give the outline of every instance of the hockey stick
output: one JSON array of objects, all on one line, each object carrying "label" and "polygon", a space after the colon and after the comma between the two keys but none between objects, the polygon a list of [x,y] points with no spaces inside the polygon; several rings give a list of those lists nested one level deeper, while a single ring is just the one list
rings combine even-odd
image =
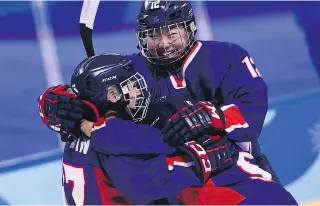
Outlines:
[{"label": "hockey stick", "polygon": [[92,35],[96,14],[99,6],[100,0],[84,0],[81,12],[79,24],[80,31],[81,37],[87,56],[90,57],[95,55],[93,43],[92,39]]}]

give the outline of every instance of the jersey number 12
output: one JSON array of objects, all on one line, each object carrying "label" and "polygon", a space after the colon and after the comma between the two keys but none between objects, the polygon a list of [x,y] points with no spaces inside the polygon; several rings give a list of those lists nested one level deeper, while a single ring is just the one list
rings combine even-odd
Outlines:
[{"label": "jersey number 12", "polygon": [[159,2],[160,4],[160,0],[157,0],[149,2],[151,3],[151,7],[149,7],[153,10],[154,9],[159,9],[160,7]]},{"label": "jersey number 12", "polygon": [[242,61],[242,63],[246,64],[247,67],[249,71],[253,78],[260,77],[261,77],[260,73],[259,73],[258,69],[253,67],[254,63],[251,57],[246,56]]}]

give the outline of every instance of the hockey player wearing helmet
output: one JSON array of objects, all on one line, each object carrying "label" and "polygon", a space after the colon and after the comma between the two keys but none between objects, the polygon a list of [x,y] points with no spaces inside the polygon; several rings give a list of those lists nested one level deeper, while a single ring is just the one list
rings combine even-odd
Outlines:
[{"label": "hockey player wearing helmet", "polygon": [[[63,169],[63,185],[66,201],[70,204],[97,204],[101,205],[108,204],[166,204],[246,204],[271,203],[285,203],[291,197],[289,193],[283,193],[280,185],[272,182],[268,183],[268,189],[272,189],[281,194],[282,200],[277,199],[272,190],[268,192],[274,197],[270,198],[266,193],[260,193],[260,186],[264,186],[260,180],[266,178],[267,172],[256,180],[252,179],[251,185],[246,181],[230,187],[217,187],[211,179],[201,186],[208,177],[205,172],[207,167],[201,164],[202,160],[192,148],[203,148],[202,151],[208,154],[212,171],[208,173],[219,177],[219,166],[223,162],[231,167],[237,155],[233,145],[224,137],[214,142],[209,134],[197,139],[196,144],[191,147],[184,144],[175,149],[163,143],[161,133],[148,125],[138,124],[120,119],[134,120],[138,121],[145,116],[144,108],[153,105],[137,103],[138,97],[141,102],[148,103],[149,96],[147,86],[142,76],[136,72],[124,61],[119,64],[103,65],[100,60],[106,56],[102,55],[97,58],[97,62],[92,58],[86,60],[76,70],[72,79],[72,91],[83,100],[69,94],[67,85],[62,85],[48,89],[40,99],[40,112],[45,111],[41,116],[45,120],[50,119],[50,126],[67,125],[66,121],[72,122],[77,119],[87,118],[91,121],[83,120],[80,128],[85,135],[73,135],[73,139],[68,139],[65,147]],[[245,191],[249,189],[249,194],[238,193],[234,188],[238,188]],[[139,107],[144,110],[139,113],[143,116],[134,116]],[[70,134],[70,131],[62,131],[69,128],[60,127],[60,132]],[[192,157],[193,163],[182,154]],[[251,194],[252,188],[259,192]],[[257,166],[248,163],[252,168]],[[106,118],[98,118],[104,114]],[[123,66],[120,71],[115,69]],[[259,167],[254,170],[259,173]],[[88,105],[87,109],[82,105]],[[84,107],[86,111],[80,111]],[[65,121],[61,123],[61,117]],[[86,64],[91,61],[91,65]],[[98,106],[98,110],[94,105]]]},{"label": "hockey player wearing helmet", "polygon": [[[280,182],[267,158],[261,151],[258,139],[268,107],[267,88],[249,53],[241,47],[232,43],[212,41],[197,41],[195,36],[197,31],[195,19],[191,3],[187,1],[170,1],[146,0],[142,5],[137,18],[138,23],[137,34],[141,55],[151,63],[153,69],[162,77],[165,71],[173,86],[168,89],[168,93],[178,97],[168,101],[177,107],[187,100],[188,105],[191,101],[192,106],[186,105],[188,109],[183,109],[175,114],[162,129],[165,136],[163,140],[173,146],[179,145],[186,140],[191,139],[204,132],[216,134],[223,129],[226,136],[237,144],[243,151],[250,152],[254,157],[256,163],[263,169],[271,173],[274,181]],[[204,111],[213,118],[205,119],[202,115]],[[197,102],[199,101],[210,101],[208,102]],[[208,129],[209,125],[214,126]]]},{"label": "hockey player wearing helmet", "polygon": [[195,36],[196,32],[196,26],[192,8],[190,3],[185,1],[145,1],[140,10],[140,12],[137,18],[138,24],[137,33],[141,54],[148,59],[148,61],[159,66],[166,66],[163,68],[170,68],[171,65],[176,68],[180,68],[184,60],[193,47],[196,42]]},{"label": "hockey player wearing helmet", "polygon": [[[250,151],[254,155],[257,160],[260,167],[265,169],[273,175],[273,180],[279,182],[277,177],[266,157],[261,152],[260,146],[257,139],[261,129],[267,109],[267,88],[258,71],[254,66],[252,59],[246,51],[237,45],[229,43],[210,41],[205,42],[196,40],[196,23],[191,3],[187,1],[171,1],[147,0],[142,5],[137,18],[138,23],[137,34],[139,45],[138,47],[145,58],[152,63],[154,68],[158,69],[162,69],[167,71],[173,85],[176,89],[180,89],[184,88],[183,81],[187,81],[186,74],[186,68],[191,61],[195,61],[194,56],[198,55],[200,47],[207,52],[202,52],[203,57],[196,63],[193,69],[197,70],[201,67],[206,68],[211,67],[204,63],[203,59],[215,59],[214,52],[219,52],[223,53],[225,50],[229,49],[228,53],[222,55],[222,62],[233,56],[231,55],[241,55],[243,59],[241,63],[247,67],[245,72],[250,73],[253,80],[258,77],[261,81],[254,86],[258,88],[247,88],[258,91],[252,93],[256,93],[257,102],[263,102],[263,108],[257,112],[261,112],[257,127],[257,132],[249,138],[250,142],[244,136],[249,135],[240,131],[247,128],[238,128],[239,132],[243,138],[238,140],[245,143],[238,144],[245,150]],[[218,84],[218,88],[212,88],[211,84],[212,78],[202,82],[198,72],[196,76],[190,78],[198,78],[198,84],[201,84],[206,89],[204,96],[208,97],[204,99],[194,98],[194,101],[213,101],[217,104],[224,104],[213,97],[216,95],[216,90],[221,88],[222,81]],[[229,79],[221,75],[228,75],[228,70],[223,70],[218,67],[226,67],[216,62],[215,67],[209,68],[210,71],[203,71],[205,75],[210,77],[210,73],[216,73],[227,81]],[[239,85],[235,85],[234,91],[240,86],[245,79],[241,80],[241,73],[237,73],[240,76],[231,80],[236,82],[239,81]],[[173,123],[164,130],[167,132],[169,127],[174,127]],[[171,139],[168,136],[166,140]]]},{"label": "hockey player wearing helmet", "polygon": [[104,116],[105,111],[116,111],[121,114],[123,119],[129,119],[135,121],[139,121],[145,118],[150,101],[150,94],[143,76],[136,72],[131,62],[119,54],[103,54],[86,59],[75,69],[71,79],[72,88],[79,93],[78,97],[84,100],[87,100],[93,103],[98,108],[100,116]]},{"label": "hockey player wearing helmet", "polygon": [[[137,29],[142,58],[138,56],[128,56],[138,65],[137,69],[146,72],[143,67],[151,68],[151,73],[149,79],[155,79],[154,84],[161,88],[153,95],[156,100],[164,101],[169,104],[173,104],[177,108],[182,108],[186,103],[190,105],[198,101],[211,101],[209,102],[200,102],[182,109],[173,116],[162,131],[165,136],[163,140],[173,146],[178,146],[191,138],[197,138],[204,133],[211,133],[213,138],[218,139],[223,136],[227,136],[232,141],[241,145],[242,149],[246,151],[253,149],[252,153],[258,161],[263,156],[258,152],[260,148],[257,141],[267,109],[267,88],[247,51],[235,44],[211,41],[207,42],[200,41],[190,38],[196,31],[191,24],[178,24],[185,21],[187,16],[193,16],[193,11],[189,2],[154,1],[154,3],[144,3],[141,10],[145,10],[142,23],[146,22],[147,29],[154,29],[154,35],[147,36],[150,30]],[[237,164],[240,170],[252,175],[251,180],[229,187],[245,196],[244,204],[267,204],[271,201],[276,204],[295,203],[282,187],[274,183],[266,183],[262,180],[268,181],[268,175],[262,170],[246,163],[245,159],[252,159],[251,155],[242,157]],[[213,183],[218,186],[230,185],[248,178],[242,175],[241,171],[235,171],[233,166],[231,169],[212,178]],[[180,47],[178,44],[179,38],[175,38],[176,32],[172,33],[170,26],[171,22],[176,26],[174,31],[179,30],[179,37],[184,37],[182,30],[188,35],[188,41],[180,40]],[[269,198],[267,190],[272,190],[278,197]],[[170,7],[177,12],[172,14],[167,13]],[[234,172],[238,173],[231,178],[226,175]],[[140,60],[144,58],[152,64],[146,64]],[[183,12],[182,8],[187,8],[191,8],[188,12]],[[159,34],[165,34],[167,38],[159,38]],[[246,191],[238,191],[239,188],[246,188]],[[165,17],[164,21],[161,21],[161,15]],[[167,72],[167,76],[163,76],[163,71]],[[181,19],[173,22],[176,17]],[[162,40],[168,40],[162,44]],[[153,4],[149,7],[145,5]]]},{"label": "hockey player wearing helmet", "polygon": [[[221,160],[233,164],[238,157],[238,153],[233,145],[227,142],[226,138],[214,142],[209,137],[203,136],[201,141],[192,141],[177,148],[172,148],[163,142],[161,133],[157,129],[141,124],[134,123],[143,120],[149,105],[150,96],[147,85],[143,77],[133,67],[132,63],[121,55],[111,54],[104,54],[85,59],[74,71],[71,82],[72,86],[62,85],[49,89],[40,99],[40,112],[47,110],[42,115],[46,120],[50,115],[52,123],[56,115],[67,116],[68,112],[70,120],[78,118],[80,114],[84,116],[80,127],[83,135],[73,135],[73,138],[66,142],[63,158],[63,187],[66,203],[80,205],[131,204],[166,203],[175,204],[180,203],[175,196],[183,189],[190,186],[199,186],[205,182],[218,166],[217,155],[223,155]],[[126,134],[119,132],[120,135],[109,133],[108,127],[127,130]],[[243,197],[239,196],[226,202],[232,204],[238,203]],[[216,196],[219,192],[220,188],[213,188],[208,195]],[[84,103],[88,108],[87,113],[78,113]],[[71,100],[76,107],[72,110],[68,107]],[[207,154],[198,155],[198,149]],[[218,200],[212,199],[218,204],[225,203]],[[49,111],[57,111],[53,116]],[[148,170],[155,166],[157,170]],[[65,129],[62,125],[60,132]],[[148,178],[152,182],[145,182]],[[59,122],[59,117],[54,120]],[[185,181],[181,182],[182,177]]]}]

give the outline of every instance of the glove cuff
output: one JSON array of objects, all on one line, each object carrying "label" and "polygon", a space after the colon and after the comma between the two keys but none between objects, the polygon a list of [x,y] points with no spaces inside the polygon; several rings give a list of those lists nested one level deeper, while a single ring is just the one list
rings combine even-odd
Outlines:
[{"label": "glove cuff", "polygon": [[198,143],[194,141],[189,141],[182,146],[177,148],[186,154],[194,161],[196,173],[199,178],[203,183],[207,181],[211,174],[212,169],[210,160],[208,155],[204,148]]},{"label": "glove cuff", "polygon": [[[55,87],[51,87],[47,89],[38,97],[38,104],[39,114],[41,119],[43,123],[51,129],[53,128],[50,128],[50,124],[48,120],[46,118],[47,114],[45,112],[45,96]],[[52,129],[55,131],[57,130]]]}]

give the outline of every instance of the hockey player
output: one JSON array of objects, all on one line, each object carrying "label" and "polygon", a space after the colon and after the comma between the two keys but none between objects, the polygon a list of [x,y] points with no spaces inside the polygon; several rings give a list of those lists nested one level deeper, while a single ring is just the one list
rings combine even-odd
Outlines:
[{"label": "hockey player", "polygon": [[[143,124],[136,124],[122,119],[142,120],[148,116],[146,112],[148,100],[148,94],[142,76],[132,75],[132,78],[123,78],[120,72],[112,72],[112,68],[108,70],[108,66],[103,66],[106,62],[95,61],[97,57],[93,57],[83,62],[74,73],[73,84],[79,97],[85,99],[80,102],[68,93],[64,92],[61,86],[46,91],[40,100],[40,109],[43,113],[44,123],[47,120],[72,127],[72,119],[86,118],[97,122],[98,116],[109,110],[108,117],[120,115],[121,119],[114,119],[102,124],[98,125],[100,129],[94,132],[93,137],[90,142],[90,147],[100,153],[99,157],[100,167],[107,172],[116,188],[126,197],[135,203],[145,204],[154,199],[168,198],[169,202],[176,204],[175,194],[183,204],[292,204],[296,203],[290,194],[279,184],[270,181],[271,175],[250,162],[253,157],[245,152],[241,152],[236,165],[232,166],[234,158],[230,141],[226,141],[225,137],[219,138],[211,135],[204,135],[189,147],[189,142],[178,147],[178,149],[193,157],[197,176],[188,168],[177,168],[177,165],[190,166],[190,162],[186,162],[175,156],[167,158],[169,154],[173,154],[175,150],[162,142],[161,135],[158,130]],[[73,161],[79,164],[80,160],[75,159],[79,151],[83,151],[84,145],[89,145],[78,138],[71,143],[67,143],[64,158],[64,167],[73,168],[84,167],[83,163],[72,166]],[[93,123],[83,121],[82,129],[86,135],[91,136],[90,131]],[[211,164],[211,169],[200,162],[209,163],[204,158],[208,156]],[[176,170],[168,172],[166,161]],[[85,111],[91,111],[91,115],[83,113],[84,104],[88,107]],[[105,106],[106,99],[117,103]],[[84,164],[90,165],[88,174],[92,175],[90,160]],[[178,195],[181,190],[189,186],[199,186],[186,189]],[[120,111],[124,112],[110,113],[109,109]],[[113,86],[116,82],[121,80],[120,86]],[[70,118],[68,120],[56,118],[57,116]],[[199,182],[198,178],[206,184],[202,186]],[[191,150],[202,147],[206,148],[199,150]],[[114,70],[116,64],[113,61],[112,66]],[[234,186],[222,187],[232,184]],[[98,111],[94,105],[98,106]]]},{"label": "hockey player", "polygon": [[[128,56],[134,63],[137,69],[146,79],[153,89],[152,96],[154,102],[160,102],[170,105],[174,108],[181,108],[188,104],[193,104],[181,110],[172,117],[163,130],[165,136],[164,140],[171,145],[179,145],[191,138],[197,138],[202,133],[213,133],[212,138],[219,138],[224,135],[214,135],[222,131],[227,135],[230,141],[234,141],[246,151],[252,152],[259,164],[262,159],[261,166],[267,170],[272,171],[263,155],[261,155],[257,139],[260,132],[267,109],[267,88],[247,51],[237,45],[220,42],[204,42],[195,40],[196,29],[192,9],[188,2],[148,1],[142,7],[139,17],[139,27],[137,32],[141,54]],[[215,184],[223,186],[236,183],[247,178],[239,171],[234,171],[233,178],[226,177],[233,170],[229,170],[212,178]],[[262,189],[265,184],[260,181],[245,182],[249,194],[257,192],[257,183]],[[243,162],[239,164],[243,170],[255,168]],[[155,120],[155,126],[161,128],[162,124]],[[209,102],[195,104],[197,101],[211,101]],[[259,179],[256,171],[250,171],[255,173],[255,179]],[[204,115],[212,117],[208,120]],[[238,120],[232,122],[226,120]],[[119,128],[115,127],[114,132]]]},{"label": "hockey player", "polygon": [[[86,59],[76,69],[72,77],[72,88],[65,85],[49,88],[40,98],[39,102],[41,115],[45,124],[47,119],[58,122],[63,120],[56,118],[57,114],[71,116],[77,120],[82,105],[87,105],[89,109],[85,115],[87,119],[97,122],[95,125],[83,119],[80,129],[84,132],[73,137],[73,141],[66,142],[63,158],[63,189],[67,203],[76,205],[135,204],[159,203],[159,199],[167,198],[165,203],[175,204],[179,203],[175,196],[184,188],[191,186],[201,186],[212,174],[217,173],[220,162],[228,166],[237,160],[238,154],[234,146],[224,138],[219,141],[213,141],[208,137],[204,136],[201,140],[189,142],[175,149],[162,142],[162,136],[159,130],[140,124],[139,128],[147,131],[141,136],[131,129],[131,136],[120,137],[109,133],[101,127],[107,126],[114,128],[113,123],[124,126],[124,129],[132,128],[133,121],[141,121],[146,115],[149,104],[150,95],[144,78],[132,68],[131,62],[125,59],[120,55],[111,54],[97,56]],[[227,203],[234,204],[243,199],[240,195],[229,199]],[[51,128],[62,133],[65,128],[50,124]],[[90,140],[84,135],[91,136],[91,128],[95,128],[95,137]],[[73,104],[75,113],[70,112],[70,99]],[[219,188],[212,188],[212,192],[217,191],[211,196],[218,195]],[[214,203],[220,204],[219,199],[215,198]],[[75,93],[84,100],[76,99]],[[47,111],[58,112],[53,115]],[[110,144],[104,144],[106,138]],[[64,125],[72,122],[64,121]],[[123,119],[131,120],[132,122],[124,121]],[[216,157],[221,155],[221,161]],[[105,114],[105,118],[99,118]]]},{"label": "hockey player", "polygon": [[[247,125],[240,121],[234,125],[226,125],[229,129],[222,125],[211,125],[225,130],[230,139],[234,140],[246,151],[252,154],[260,167],[271,173],[275,181],[279,181],[268,160],[261,151],[258,139],[268,107],[267,96],[267,87],[262,79],[260,74],[248,52],[236,44],[212,41],[197,41],[195,37],[197,30],[191,3],[187,1],[146,0],[142,5],[137,18],[138,24],[137,30],[138,46],[141,52],[137,55],[129,55],[139,71],[145,76],[149,75],[153,82],[149,85],[159,85],[159,89],[154,93],[158,96],[152,95],[157,100],[172,104],[178,111],[182,108],[201,101],[210,101],[211,103],[206,106],[203,102],[191,107],[187,110],[183,109],[182,113],[186,114],[190,113],[199,115],[201,113],[191,113],[199,108],[207,108],[209,116],[213,104],[222,116],[221,110],[229,108],[227,113],[235,119],[242,115],[247,121]],[[172,129],[178,121],[181,130],[188,131],[189,127],[196,128],[192,133],[194,137],[203,130],[208,130],[208,125],[204,122],[200,124],[189,122],[202,127],[192,127],[177,114],[174,121],[170,121],[163,131],[166,135],[164,140],[171,145],[181,144],[183,135],[172,136]],[[81,34],[88,56],[94,53],[92,42],[92,30],[86,30],[86,23],[81,22],[80,26],[81,32],[88,31]],[[98,7],[95,2],[91,7],[89,2],[86,12]],[[94,20],[89,18],[87,23],[91,25]],[[94,10],[93,13],[86,16],[95,17]],[[147,72],[139,70],[146,68]],[[191,132],[187,138],[191,137]],[[215,128],[210,130],[214,132]]]},{"label": "hockey player", "polygon": [[[139,43],[140,57],[136,57],[136,64],[141,64],[141,67],[152,67],[153,73],[153,79],[157,79],[156,84],[161,86],[160,96],[166,96],[168,103],[173,104],[176,108],[188,106],[188,110],[185,109],[175,115],[174,119],[167,124],[163,131],[165,135],[164,140],[171,145],[178,145],[192,136],[194,137],[204,129],[209,130],[205,123],[195,117],[201,113],[193,111],[208,111],[208,115],[219,116],[222,120],[225,115],[240,121],[232,125],[225,124],[221,125],[213,119],[207,122],[213,127],[211,131],[223,129],[229,138],[237,142],[246,151],[252,153],[261,168],[265,169],[273,175],[273,180],[279,182],[277,177],[266,157],[261,152],[258,137],[261,131],[268,106],[267,87],[248,52],[236,44],[212,41],[197,41],[195,37],[197,29],[191,3],[186,1],[170,1],[148,0],[142,5],[137,19],[138,23],[137,34]],[[140,60],[141,56],[148,61],[150,65],[143,65]],[[185,104],[194,104],[200,101],[210,101],[211,103],[202,103],[192,106]],[[195,122],[182,118],[190,115]],[[242,115],[247,122],[240,122]],[[199,127],[192,127],[195,125],[202,125]]]}]

